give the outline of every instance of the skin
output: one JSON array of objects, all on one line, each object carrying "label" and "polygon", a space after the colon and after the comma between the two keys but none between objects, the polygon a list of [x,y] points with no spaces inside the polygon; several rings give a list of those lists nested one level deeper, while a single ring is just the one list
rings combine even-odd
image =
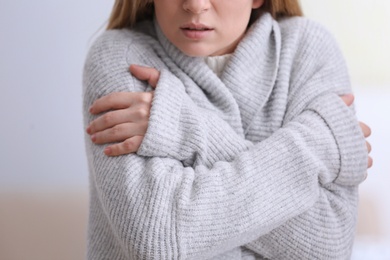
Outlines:
[{"label": "skin", "polygon": [[[252,9],[261,7],[265,0],[154,0],[156,17],[161,29],[170,42],[186,54],[190,56],[206,56],[221,55],[233,52],[245,33],[249,20],[250,14]],[[105,113],[92,121],[86,130],[95,144],[101,144],[116,143],[107,146],[104,152],[109,156],[117,156],[137,152],[141,144],[147,129],[154,92],[140,92],[136,93],[124,92],[113,93],[96,100],[90,109],[90,113],[97,115]],[[128,69],[132,75],[140,80],[147,81],[154,89],[157,85],[160,75],[157,69],[133,65]],[[365,138],[371,136],[371,129],[361,121],[360,126]],[[354,102],[354,96],[350,94],[341,97],[348,107]],[[369,155],[368,162],[368,169],[372,166],[373,160]],[[368,153],[371,153],[371,144],[366,140]]]},{"label": "skin", "polygon": [[[184,53],[190,56],[206,56],[221,55],[233,52],[245,33],[248,25],[252,9],[260,8],[265,0],[154,0],[156,19],[162,31],[169,41]],[[97,144],[103,144],[111,142],[120,142],[119,144],[111,145],[105,149],[105,154],[113,156],[137,151],[146,132],[153,93],[114,93],[96,101],[89,111],[95,115],[110,110],[114,110],[94,120],[86,130],[91,136],[91,140]],[[135,66],[130,66],[130,72],[139,79],[148,81],[151,86],[156,87],[159,76],[157,70]],[[126,106],[126,100],[131,103]]]},{"label": "skin", "polygon": [[[190,56],[208,56],[221,55],[233,52],[237,45],[244,35],[247,28],[252,10],[261,7],[265,0],[166,0],[154,0],[155,13],[159,26],[169,41],[184,53]],[[199,29],[208,29],[200,32]],[[198,29],[197,34],[194,29]]]},{"label": "skin", "polygon": [[[120,92],[112,93],[95,101],[90,108],[89,113],[97,115],[105,112],[105,114],[92,121],[87,128],[86,131],[91,137],[92,142],[96,144],[104,144],[118,142],[118,143],[107,146],[104,151],[107,156],[115,156],[132,153],[136,152],[139,148],[147,129],[154,91],[150,92]],[[160,75],[156,69],[132,65],[129,70],[134,76],[140,80],[144,80],[155,89]]]},{"label": "skin", "polygon": [[[97,144],[117,143],[106,147],[105,154],[109,156],[117,156],[137,152],[142,142],[143,138],[146,133],[153,96],[153,91],[151,92],[140,92],[136,93],[128,92],[119,92],[110,94],[99,99],[94,102],[89,111],[93,114],[98,114],[107,112],[90,123],[87,129],[87,133],[91,135],[92,141]],[[147,81],[150,86],[156,88],[160,74],[156,69],[136,65],[132,65],[129,72],[138,79]],[[371,134],[371,129],[364,122],[358,122],[365,138],[368,138]],[[354,103],[354,95],[348,94],[340,97],[348,107]],[[373,159],[369,155],[367,166],[369,169],[373,164]],[[366,145],[369,154],[371,151],[371,144],[366,140]]]}]

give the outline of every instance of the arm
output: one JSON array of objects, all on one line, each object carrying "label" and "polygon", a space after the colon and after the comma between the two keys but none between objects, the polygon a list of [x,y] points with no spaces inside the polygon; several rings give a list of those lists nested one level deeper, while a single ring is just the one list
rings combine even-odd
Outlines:
[{"label": "arm", "polygon": [[[342,170],[336,180],[327,184],[323,184],[318,200],[312,208],[269,233],[246,245],[250,249],[268,258],[287,259],[311,259],[315,256],[320,259],[350,259],[355,232],[357,215],[358,189],[353,180],[357,176],[365,172],[342,162],[346,155],[340,150],[341,163],[346,171],[343,175]],[[290,103],[295,105],[290,106],[286,113],[286,122],[295,117],[295,112],[301,110],[302,100],[314,95],[320,90],[319,86],[325,86],[333,92],[340,95],[351,91],[343,82],[348,81],[348,75],[344,60],[339,49],[332,36],[320,29],[322,33],[303,50],[308,57],[315,57],[316,63],[310,63],[304,58],[299,59],[294,65],[295,76],[291,82]],[[345,143],[337,141],[339,147],[347,145],[357,144],[359,142],[352,136],[348,136]],[[308,33],[318,33],[318,27],[307,26]],[[370,130],[364,125],[360,126],[365,136],[370,134]],[[306,78],[300,77],[301,71],[309,72]],[[368,161],[356,158],[356,163],[365,163]],[[345,135],[347,131],[340,131],[334,135]],[[349,124],[341,120],[338,122],[346,127]],[[371,166],[372,161],[369,157],[368,167]],[[367,151],[372,150],[367,142]],[[297,57],[305,57],[300,52]],[[335,129],[332,125],[328,124],[330,128]],[[335,116],[328,114],[330,118]]]},{"label": "arm", "polygon": [[[173,159],[132,155],[108,159],[102,152],[102,147],[87,141],[87,146],[91,171],[91,184],[96,192],[94,198],[108,220],[112,231],[126,254],[146,258],[152,254],[160,259],[181,257],[206,258],[249,242],[260,236],[265,234],[308,209],[316,202],[321,189],[318,178],[325,182],[337,176],[328,174],[340,166],[331,164],[339,154],[332,133],[314,107],[307,109],[297,116],[295,122],[276,132],[273,136],[261,143],[254,145],[238,155],[230,162],[218,162],[210,166],[185,167],[178,161]],[[101,61],[92,55],[88,59],[85,74],[85,123],[94,118],[86,110],[101,93],[95,86],[104,89],[110,86],[133,85],[133,79],[127,75],[111,75],[100,65]],[[319,159],[324,151],[317,151],[317,146],[329,146],[329,163]],[[324,130],[324,136],[317,140],[316,130]],[[351,115],[342,113],[340,118],[348,120]],[[291,162],[291,164],[279,164],[274,162]],[[113,87],[113,91],[121,90]],[[99,60],[99,65],[93,61]],[[329,98],[324,96],[324,102]],[[274,207],[277,203],[281,207]],[[307,125],[310,121],[313,125]]]},{"label": "arm", "polygon": [[[246,245],[250,249],[268,258],[278,258],[309,259],[315,256],[334,259],[348,257],[352,247],[356,221],[357,195],[357,184],[363,180],[365,171],[366,155],[362,149],[361,134],[352,111],[344,105],[340,98],[334,93],[316,97],[298,116],[294,115],[289,118],[281,131],[276,132],[267,141],[269,146],[276,142],[273,138],[279,136],[282,130],[290,130],[295,129],[297,133],[311,132],[305,138],[311,137],[313,152],[324,164],[328,163],[327,170],[318,176],[318,183],[320,191],[315,204],[302,214],[286,222],[286,223]],[[214,153],[213,144],[217,147],[221,140],[202,138],[201,134],[207,130],[220,138],[225,138],[231,136],[215,131],[210,131],[210,127],[217,130],[218,124],[214,127],[213,122],[219,122],[208,116],[204,116],[203,122],[199,124],[199,129],[188,125],[182,128],[190,132],[196,141],[187,144],[183,142],[177,142],[187,149],[193,149],[197,151],[202,151],[202,140],[207,140],[208,147],[205,151]],[[328,140],[322,142],[316,139],[319,133],[327,133],[335,137],[340,154],[336,151],[332,156],[332,148],[329,144],[334,144],[333,137]],[[194,114],[187,113],[177,121],[182,122],[191,118],[190,122],[198,122],[192,118],[200,118],[201,112],[193,108]],[[288,158],[280,157],[280,159],[273,158],[293,167],[304,167],[306,161],[301,159],[302,166],[288,161]],[[219,146],[222,150],[235,148],[240,141],[237,135],[237,139],[225,148]],[[161,147],[166,147],[168,151],[176,151],[171,147],[176,142],[168,139],[169,147],[161,143]],[[172,93],[178,93],[174,86],[179,86],[178,82],[173,83],[166,86],[172,88]],[[188,106],[192,103],[184,98],[177,98],[183,101],[183,105]],[[287,139],[299,141],[299,136],[292,135]],[[155,105],[156,113],[170,109],[166,108],[160,110]],[[356,151],[362,151],[361,155],[354,158]],[[167,95],[161,99],[167,101],[171,97]],[[257,144],[258,148],[268,146],[263,141],[262,146]],[[311,81],[307,81],[308,86],[317,84]],[[163,135],[171,133],[171,131],[161,131]],[[332,164],[341,162],[341,168]],[[155,142],[151,141],[150,149],[152,150]],[[305,91],[306,86],[301,86],[301,92]],[[351,126],[355,126],[353,134],[350,130]],[[259,187],[258,192],[262,194],[263,188]],[[171,153],[159,155],[176,156]],[[165,102],[166,107],[174,102]],[[297,96],[302,96],[306,93],[297,93]],[[187,139],[191,140],[191,136],[185,135]],[[272,202],[271,205],[275,206],[278,202]],[[343,153],[349,149],[350,154]],[[158,86],[164,88],[164,83]],[[158,140],[165,140],[170,136]],[[183,151],[179,155],[186,155]],[[299,206],[292,203],[292,207]],[[223,152],[218,153],[223,157]],[[159,93],[155,93],[158,99]],[[264,182],[269,183],[265,178]],[[191,111],[187,107],[186,111]],[[298,151],[290,151],[294,153]]]},{"label": "arm", "polygon": [[[139,155],[148,156],[167,157],[186,162],[190,165],[203,165],[210,167],[220,161],[232,161],[240,153],[256,145],[238,134],[223,120],[213,113],[199,108],[185,92],[181,82],[167,71],[163,71],[159,84],[156,89],[150,116],[148,128],[144,139],[138,152]],[[346,178],[345,185],[357,185],[364,179],[364,175],[359,172],[364,161],[354,157],[355,151],[360,151],[362,135],[352,110],[346,107],[338,95],[319,91],[315,96],[309,98],[305,101],[300,100],[290,102],[294,113],[287,115],[282,129],[289,129],[289,123],[298,119],[301,114],[314,114],[313,118],[320,117],[327,126],[316,131],[320,133],[331,133],[333,137],[328,139],[330,144],[336,144],[337,149],[346,154],[337,155],[335,160],[329,158],[325,153],[322,161],[331,169],[341,158],[340,175],[337,181]],[[297,94],[305,99],[305,86],[301,86],[301,93]],[[305,106],[298,112],[294,109]],[[311,124],[309,115],[306,123]],[[356,147],[342,147],[347,145],[353,145]],[[329,151],[333,149],[330,145]],[[337,175],[337,171],[333,175]]]},{"label": "arm", "polygon": [[[352,244],[352,240],[347,240],[352,236],[344,236],[353,233],[355,227],[354,222],[349,221],[347,217],[354,217],[350,208],[352,206],[345,203],[331,193],[323,191],[320,195],[319,201],[325,201],[331,197],[333,205],[317,202],[312,209],[286,224],[272,231],[268,234],[246,245],[247,247],[260,254],[266,255],[269,258],[281,257],[284,258],[292,257],[294,254],[296,258],[305,258],[304,255],[307,254],[307,258],[311,258],[314,255],[321,255],[325,258],[339,258],[341,253],[345,252],[344,244]],[[337,213],[335,221],[329,221],[330,217],[324,217],[327,213],[335,211],[334,204],[338,204]],[[340,97],[347,106],[351,106],[353,102],[353,94]],[[108,102],[105,98],[100,101],[104,103],[96,104],[96,108],[114,104],[120,106],[121,102]],[[359,124],[366,138],[370,134],[370,129],[362,123]],[[129,93],[124,93],[126,104],[133,99]],[[321,229],[316,228],[308,229],[302,228],[309,223],[313,227],[321,227]],[[348,192],[356,193],[356,188],[350,187]],[[341,190],[328,185],[328,190]],[[307,237],[316,237],[316,240],[307,240]],[[158,81],[158,74],[155,69],[152,75],[156,75]],[[347,193],[340,195],[340,191],[338,191],[340,197],[347,195]],[[329,240],[329,234],[332,234],[333,239]],[[273,244],[275,236],[278,242]],[[319,229],[326,235],[321,235]],[[343,208],[349,210],[338,211]],[[370,151],[370,147],[368,143],[368,151]],[[325,250],[328,248],[332,248],[332,250]],[[119,97],[118,101],[123,101]],[[210,125],[205,123],[205,127]],[[316,241],[316,246],[314,246],[314,241]],[[220,134],[218,136],[226,136]],[[309,233],[312,229],[313,233]],[[150,84],[155,87],[155,84]],[[298,229],[295,227],[302,227]],[[323,252],[326,252],[326,256]]]},{"label": "arm", "polygon": [[[91,140],[96,144],[109,144],[105,150],[105,154],[109,156],[118,156],[137,152],[143,140],[148,124],[154,91],[150,92],[115,92],[98,99],[93,104],[89,110],[92,114],[97,115],[104,113],[90,123],[86,131],[91,136]],[[130,70],[131,74],[138,79],[147,81],[151,87],[155,89],[160,76],[160,72],[153,68],[131,65]],[[229,136],[229,133],[220,133],[219,129],[225,131],[225,129],[229,130],[224,121],[217,117],[207,116],[207,122],[202,124],[205,131],[221,137]],[[348,107],[353,106],[354,97],[351,93],[339,96]],[[371,130],[364,122],[358,122],[365,138],[368,138],[371,134]],[[238,143],[233,141],[230,146],[221,150],[223,152],[232,148]],[[368,168],[372,167],[372,159],[369,155],[368,160]],[[367,151],[370,153],[371,149],[370,143],[366,140]],[[222,156],[223,160],[229,161],[229,157]],[[211,143],[205,140],[204,145],[208,145]],[[222,129],[217,127],[222,124],[225,125]],[[217,155],[222,155],[217,149]],[[193,103],[190,98],[188,102]],[[243,141],[240,137],[238,141]],[[216,145],[223,142],[217,142]],[[207,150],[211,149],[208,146]]]}]

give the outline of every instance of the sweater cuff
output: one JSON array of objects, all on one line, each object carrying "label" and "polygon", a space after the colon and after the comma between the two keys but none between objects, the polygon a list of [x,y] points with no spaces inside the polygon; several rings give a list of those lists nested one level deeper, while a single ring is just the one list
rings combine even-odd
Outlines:
[{"label": "sweater cuff", "polygon": [[149,118],[148,127],[145,135],[137,154],[142,156],[153,157],[151,156],[166,157],[177,149],[177,145],[178,141],[176,139],[180,118],[183,96],[185,92],[184,88],[179,87],[181,82],[175,82],[176,78],[171,76],[167,70],[162,70],[160,73],[160,77],[155,91]]},{"label": "sweater cuff", "polygon": [[310,104],[309,108],[314,110],[325,120],[332,132],[338,147],[340,156],[340,169],[338,175],[334,181],[335,183],[347,186],[360,184],[365,179],[366,175],[368,155],[364,137],[360,127],[358,121],[351,108],[347,107],[340,97],[335,94],[327,94],[322,97],[317,99]]}]

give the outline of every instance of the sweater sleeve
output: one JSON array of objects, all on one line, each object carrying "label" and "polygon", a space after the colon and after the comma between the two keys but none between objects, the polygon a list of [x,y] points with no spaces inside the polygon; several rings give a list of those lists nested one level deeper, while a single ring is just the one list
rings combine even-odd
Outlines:
[{"label": "sweater sleeve", "polygon": [[[317,97],[297,116],[290,118],[283,128],[275,133],[267,140],[259,144],[250,144],[245,147],[238,145],[249,143],[243,140],[229,128],[224,132],[222,127],[225,122],[211,116],[201,116],[202,111],[198,110],[192,114],[187,111],[183,119],[171,118],[175,122],[181,123],[192,117],[188,124],[195,124],[190,126],[186,125],[181,131],[187,131],[188,135],[184,135],[183,140],[194,137],[195,141],[189,142],[187,149],[200,149],[203,140],[201,133],[206,130],[212,132],[204,145],[209,147],[205,150],[212,153],[219,149],[223,150],[217,156],[209,158],[205,156],[204,160],[212,165],[219,160],[229,161],[243,151],[257,147],[265,152],[273,150],[269,160],[279,160],[294,168],[297,172],[304,171],[307,163],[317,162],[317,166],[319,192],[316,202],[300,215],[288,221],[281,226],[245,245],[249,249],[270,259],[280,258],[299,259],[311,259],[316,256],[322,259],[335,259],[348,258],[352,249],[357,211],[357,186],[364,178],[367,156],[363,138],[352,110],[346,106],[336,93],[324,93]],[[280,135],[284,135],[284,131],[298,133],[290,136],[286,139],[300,142],[301,137],[310,144],[305,147],[306,151],[298,161],[292,162],[282,156],[278,159],[272,157],[279,151],[277,147],[270,148],[277,142]],[[166,141],[167,150],[175,151],[172,147],[172,135],[164,138],[159,137],[155,142]],[[160,96],[165,106],[174,104],[174,102],[166,102],[171,96]],[[172,86],[179,86],[178,82],[168,85],[177,97],[179,92]],[[177,100],[183,100],[183,104],[188,107],[191,102],[182,97]],[[173,134],[172,129],[180,128],[176,126],[168,131],[163,131],[163,135],[167,133]],[[158,116],[160,111],[170,111],[169,109],[155,110]],[[257,190],[260,194],[264,191],[260,185]],[[188,156],[182,151],[178,156]],[[265,185],[272,185],[264,178]],[[307,157],[315,156],[316,160],[311,160]],[[269,202],[274,206],[279,205],[274,202]],[[172,153],[165,156],[176,156]],[[198,129],[195,121],[200,125]]]},{"label": "sweater sleeve", "polygon": [[[314,125],[313,117],[319,121],[316,130],[317,134],[329,132],[333,136],[326,145],[318,145],[318,156],[330,170],[319,175],[320,194],[317,201],[309,210],[245,246],[268,258],[310,259],[314,256],[324,259],[348,258],[352,248],[357,212],[357,186],[365,177],[367,157],[362,135],[352,109],[345,106],[338,95],[351,93],[347,70],[342,56],[332,36],[314,24],[309,24],[307,30],[321,34],[303,50],[307,58],[302,58],[295,67],[292,81],[290,107],[287,112],[285,128],[289,128],[291,124],[300,124],[302,120],[306,121],[302,126]],[[178,89],[180,83],[164,74],[157,93],[149,131],[156,134],[147,135],[141,153],[147,156],[165,156],[183,160],[191,158],[190,163],[203,164],[209,167],[219,160],[230,161],[238,154],[254,145],[239,136],[220,118],[197,108],[185,94]],[[309,117],[296,116],[309,111],[313,112]],[[307,60],[316,60],[316,64],[308,63]],[[330,144],[336,144],[336,150]],[[177,111],[172,118],[172,111]],[[165,131],[159,127],[164,126]]]},{"label": "sweater sleeve", "polygon": [[[111,233],[103,239],[90,239],[88,256],[92,259],[102,259],[107,256],[107,252],[99,251],[99,241],[105,241],[104,245],[110,249],[115,248],[128,258],[135,259],[206,259],[250,242],[282,225],[310,209],[317,201],[323,190],[321,183],[330,181],[336,177],[340,165],[331,163],[339,159],[338,148],[332,131],[322,116],[327,114],[322,112],[316,103],[325,105],[335,97],[331,95],[323,95],[315,102],[265,141],[246,147],[230,161],[218,161],[208,167],[201,165],[186,168],[180,160],[164,157],[148,157],[134,154],[112,158],[104,155],[102,146],[96,145],[85,139],[90,168],[91,202],[91,213],[102,212],[100,217],[91,219],[93,227],[101,234]],[[85,124],[94,118],[88,113],[88,106],[101,94],[108,91],[119,91],[122,84],[135,84],[131,76],[119,75],[112,66],[118,66],[115,62],[106,64],[101,52],[107,52],[106,48],[95,48],[87,59],[84,74],[84,112]],[[348,123],[350,115],[346,106],[339,116]],[[354,125],[349,127],[353,132],[358,130],[358,126]],[[323,135],[318,135],[317,131],[323,131]]]},{"label": "sweater sleeve", "polygon": [[148,127],[146,134],[140,147],[137,154],[150,157],[167,157],[182,161],[184,165],[188,166],[203,165],[209,168],[218,161],[232,161],[235,156],[239,153],[247,150],[254,145],[252,142],[245,140],[243,136],[235,132],[231,126],[214,112],[198,107],[186,92],[183,83],[171,73],[167,70],[162,70],[158,84],[154,96]]},{"label": "sweater sleeve", "polygon": [[[296,52],[291,55],[295,61],[292,66],[289,101],[285,117],[284,124],[292,120],[311,105],[319,111],[334,134],[334,140],[338,147],[340,168],[337,175],[336,183],[349,186],[359,184],[365,178],[365,174],[360,171],[363,161],[359,160],[364,156],[354,147],[360,145],[362,136],[360,128],[356,129],[357,123],[353,108],[349,113],[345,108],[338,95],[352,93],[345,63],[337,44],[329,33],[316,23],[307,22],[301,45]],[[140,148],[137,153],[142,156],[157,157],[168,157],[182,161],[186,166],[203,165],[210,167],[217,161],[232,161],[237,154],[250,148],[253,144],[231,128],[229,124],[216,114],[198,107],[191,98],[187,95],[182,82],[167,70],[162,70],[156,91],[147,131]],[[326,109],[320,102],[320,96],[326,93],[333,93],[337,95],[327,101],[331,107]],[[338,116],[340,109],[347,113],[348,121]]]},{"label": "sweater sleeve", "polygon": [[[327,126],[332,129],[338,148],[341,167],[338,176],[333,182],[323,183],[317,202],[309,210],[285,223],[269,233],[246,245],[250,249],[269,259],[349,259],[351,255],[357,219],[358,195],[358,188],[356,184],[363,179],[366,173],[367,157],[367,152],[363,144],[360,129],[356,129],[357,121],[354,115],[354,108],[349,108],[347,112],[341,101],[338,97],[330,95],[327,100],[315,99],[311,105],[325,121]],[[344,60],[336,42],[330,34],[319,25],[314,23],[308,23],[306,27],[306,33],[300,38],[308,43],[296,55],[301,58],[294,63],[294,71],[291,79],[290,104],[286,112],[285,119],[287,123],[291,120],[305,107],[305,100],[311,100],[312,96],[317,96],[324,88],[336,95],[351,93],[349,78]],[[344,118],[339,117],[344,113],[349,113],[350,117]]]},{"label": "sweater sleeve", "polygon": [[[254,144],[235,132],[228,123],[212,112],[199,108],[186,93],[181,81],[166,70],[162,70],[159,82],[155,94],[147,132],[138,153],[139,155],[151,157],[168,157],[181,161],[186,165],[203,165],[210,168],[218,161],[232,161],[238,154],[251,148]],[[296,116],[303,112],[312,111],[322,118],[326,126],[317,133],[331,133],[333,138],[329,138],[329,143],[328,151],[336,151],[333,157],[328,156],[328,153],[324,153],[323,162],[330,168],[334,168],[331,178],[340,184],[349,185],[357,185],[366,177],[361,173],[362,163],[361,159],[365,153],[360,154],[362,135],[353,111],[346,107],[338,95],[328,90],[329,94],[319,92],[313,98],[308,95],[305,99],[305,93],[299,93],[305,101],[300,99],[291,101],[291,105],[294,115],[286,116],[286,122],[293,121]],[[321,70],[316,73],[321,75]],[[304,86],[300,92],[304,92]],[[301,109],[298,113],[297,108]]]},{"label": "sweater sleeve", "polygon": [[[338,136],[336,140],[338,148],[336,152],[341,159],[341,165],[345,164],[340,170],[338,175],[333,175],[338,171],[334,169],[326,173],[320,173],[318,177],[319,193],[315,203],[310,209],[291,219],[272,231],[245,245],[246,247],[268,259],[349,259],[352,250],[357,218],[358,194],[357,183],[362,180],[366,170],[367,157],[364,145],[358,129],[356,128],[351,132],[349,127],[356,124],[352,113],[335,94],[329,94],[315,101],[310,107],[322,107],[321,110],[310,110],[314,113],[310,117],[310,122],[315,117],[319,117],[314,132],[323,130],[319,125],[322,118],[322,124],[332,130],[333,136]],[[329,156],[334,152],[327,147],[316,143],[322,158]],[[287,125],[299,123],[308,126],[299,115],[298,120],[291,121]],[[343,156],[348,156],[356,165],[349,165],[349,160],[344,160]],[[342,118],[343,113],[350,114],[350,116]],[[344,153],[343,149],[350,151],[348,155]],[[334,162],[338,161],[338,157],[334,157]],[[342,180],[337,176],[344,176]]]}]

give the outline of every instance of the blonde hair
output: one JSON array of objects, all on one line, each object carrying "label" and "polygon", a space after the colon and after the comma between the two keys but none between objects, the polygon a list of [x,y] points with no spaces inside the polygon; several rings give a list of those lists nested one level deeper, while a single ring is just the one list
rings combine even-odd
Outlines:
[{"label": "blonde hair", "polygon": [[[130,28],[134,26],[137,22],[148,19],[152,19],[154,10],[153,0],[115,0],[115,2],[108,22],[107,29],[113,29]],[[275,19],[279,19],[283,17],[299,16],[303,16],[302,10],[299,3],[299,0],[265,0],[264,4],[260,9],[256,10],[252,13],[252,20],[257,19],[261,12],[269,12]]]}]

